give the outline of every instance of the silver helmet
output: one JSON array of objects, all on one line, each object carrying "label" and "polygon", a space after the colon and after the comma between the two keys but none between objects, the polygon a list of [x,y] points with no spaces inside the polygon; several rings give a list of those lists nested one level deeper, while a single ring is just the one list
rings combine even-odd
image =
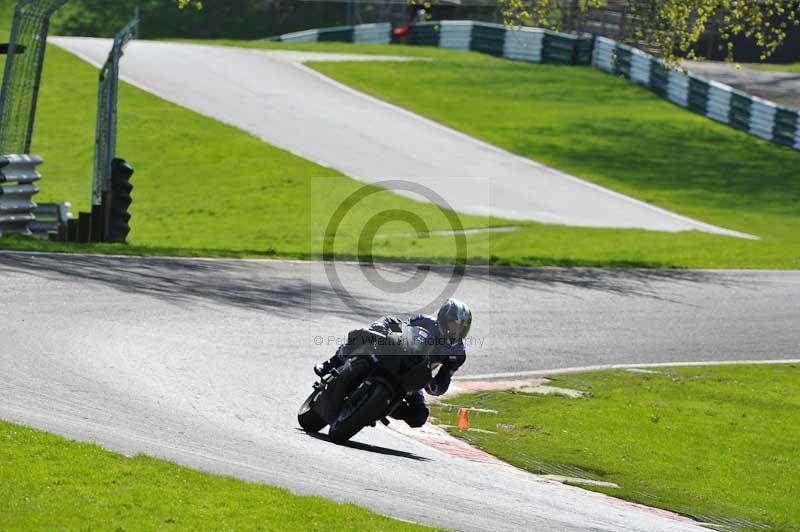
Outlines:
[{"label": "silver helmet", "polygon": [[451,298],[439,309],[437,317],[438,328],[441,336],[453,342],[457,342],[462,340],[468,335],[472,321],[472,313],[469,307],[464,303],[456,299]]}]

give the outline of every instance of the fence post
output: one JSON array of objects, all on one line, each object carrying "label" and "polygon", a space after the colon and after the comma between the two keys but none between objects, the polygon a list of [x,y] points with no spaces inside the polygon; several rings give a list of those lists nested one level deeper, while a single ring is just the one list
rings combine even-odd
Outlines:
[{"label": "fence post", "polygon": [[30,150],[40,85],[51,15],[69,0],[23,0],[16,5],[0,97],[0,153],[29,154]]},{"label": "fence post", "polygon": [[116,155],[117,121],[117,113],[119,78],[119,64],[126,44],[135,38],[138,31],[139,19],[137,14],[116,36],[107,60],[100,72],[97,107],[97,122],[93,174],[92,197],[92,210],[96,217],[101,218],[97,222],[102,224],[102,240],[107,242],[111,237],[111,193],[112,165]]}]

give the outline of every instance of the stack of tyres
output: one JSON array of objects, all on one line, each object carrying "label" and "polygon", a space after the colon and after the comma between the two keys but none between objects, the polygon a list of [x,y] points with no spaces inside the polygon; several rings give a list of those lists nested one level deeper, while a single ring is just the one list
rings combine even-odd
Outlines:
[{"label": "stack of tyres", "polygon": [[632,54],[631,50],[627,47],[617,46],[616,52],[615,71],[616,74],[622,75],[629,79],[631,78]]},{"label": "stack of tyres", "polygon": [[592,64],[592,56],[594,48],[594,36],[585,34],[578,37],[578,38],[575,44],[576,48],[575,55],[575,65],[588,66]]},{"label": "stack of tyres", "polygon": [[412,25],[410,28],[409,44],[415,45],[439,47],[440,42],[440,24],[437,22],[423,22]]},{"label": "stack of tyres", "polygon": [[470,48],[475,51],[495,56],[503,56],[506,42],[506,32],[510,30],[499,24],[479,23],[475,23],[472,32],[472,38]]},{"label": "stack of tyres", "polygon": [[705,115],[707,111],[708,96],[710,87],[709,82],[701,78],[690,75],[689,78],[688,108],[697,113]]},{"label": "stack of tyres", "polygon": [[508,59],[536,62],[541,62],[544,36],[544,30],[537,28],[507,28],[505,34],[505,39],[503,51],[503,56]]},{"label": "stack of tyres", "polygon": [[461,51],[469,51],[473,33],[473,21],[442,21],[439,27],[439,46],[442,48]]},{"label": "stack of tyres", "polygon": [[328,28],[318,30],[318,42],[353,42],[354,31],[353,26],[340,26]]},{"label": "stack of tyres", "polygon": [[745,131],[749,131],[750,121],[750,116],[751,98],[747,96],[736,92],[732,94],[730,105],[730,110],[728,120],[729,125]]},{"label": "stack of tyres", "polygon": [[561,64],[567,65],[574,64],[574,60],[577,37],[569,35],[549,31],[545,33],[542,59],[542,63]]},{"label": "stack of tyres", "polygon": [[390,23],[377,23],[375,24],[366,24],[358,25],[353,28],[353,43],[384,44],[388,44],[391,42],[392,28]]},{"label": "stack of tyres", "polygon": [[776,110],[774,119],[773,134],[774,141],[780,144],[792,147],[795,143],[795,135],[797,134],[797,141],[800,147],[800,122],[798,119],[798,112],[788,109],[780,108]]}]

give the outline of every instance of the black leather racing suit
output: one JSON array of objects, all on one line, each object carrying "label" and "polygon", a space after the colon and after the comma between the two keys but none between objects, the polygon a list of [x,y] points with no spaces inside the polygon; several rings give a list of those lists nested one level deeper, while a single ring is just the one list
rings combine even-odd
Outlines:
[{"label": "black leather racing suit", "polygon": [[[444,394],[449,388],[452,376],[466,361],[465,347],[462,341],[453,344],[440,338],[438,325],[435,317],[427,315],[414,315],[405,324],[425,329],[435,341],[435,345],[431,354],[432,360],[441,364],[436,374],[424,388],[429,395],[438,396]],[[391,417],[405,421],[410,427],[421,427],[426,421],[430,413],[422,389],[406,396],[404,403],[395,410]],[[387,316],[372,323],[368,329],[385,335],[391,332],[400,332],[404,323],[399,319],[391,316]],[[342,364],[359,346],[347,344],[339,347],[333,358],[329,361],[329,365],[336,367]]]}]

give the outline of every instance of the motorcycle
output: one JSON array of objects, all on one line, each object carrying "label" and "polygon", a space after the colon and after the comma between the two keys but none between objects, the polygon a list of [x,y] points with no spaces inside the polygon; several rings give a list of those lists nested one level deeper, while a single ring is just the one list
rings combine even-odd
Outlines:
[{"label": "motorcycle", "polygon": [[333,370],[314,384],[314,389],[299,409],[298,422],[305,431],[315,433],[330,425],[328,434],[331,441],[338,444],[346,442],[367,426],[375,426],[379,420],[388,426],[388,418],[402,403],[407,394],[422,389],[431,379],[436,366],[430,356],[433,346],[425,329],[407,326],[401,332],[385,335],[372,331],[363,331],[371,339],[339,368]]}]

